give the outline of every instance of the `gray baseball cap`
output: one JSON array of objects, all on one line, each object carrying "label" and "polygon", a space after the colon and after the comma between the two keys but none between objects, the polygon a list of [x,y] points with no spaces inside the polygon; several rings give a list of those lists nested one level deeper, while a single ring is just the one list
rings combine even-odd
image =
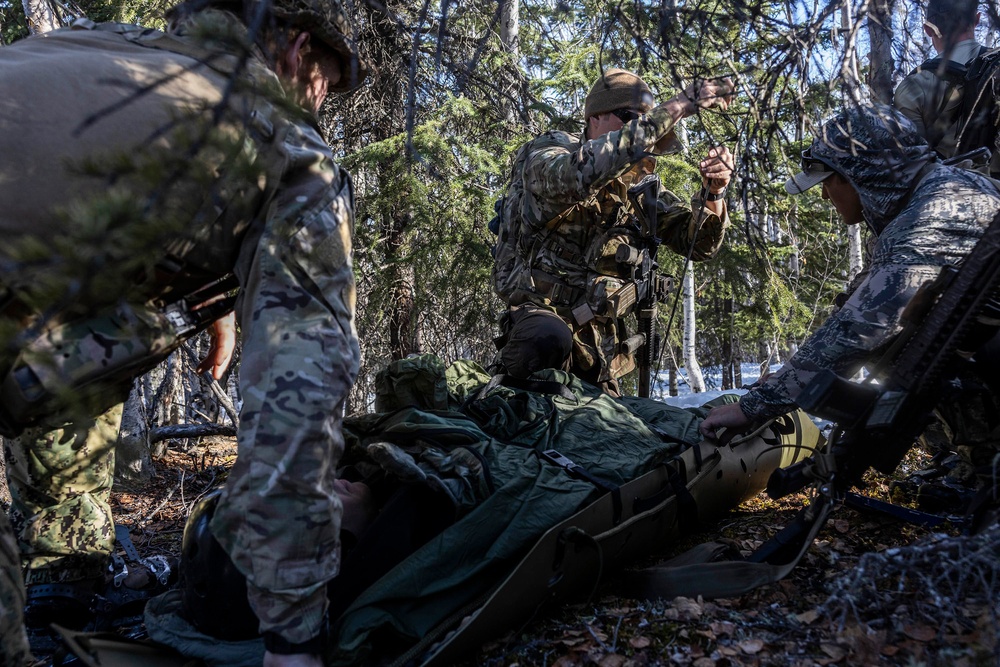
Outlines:
[{"label": "gray baseball cap", "polygon": [[830,176],[835,173],[828,164],[812,156],[811,147],[802,152],[802,162],[803,170],[787,180],[784,187],[788,194],[797,195],[802,193],[820,183]]}]

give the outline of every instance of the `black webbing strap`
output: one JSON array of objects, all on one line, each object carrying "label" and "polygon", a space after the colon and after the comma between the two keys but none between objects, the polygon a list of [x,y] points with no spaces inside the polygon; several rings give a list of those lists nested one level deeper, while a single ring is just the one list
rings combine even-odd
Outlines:
[{"label": "black webbing strap", "polygon": [[855,509],[879,512],[912,524],[928,527],[934,527],[947,522],[960,526],[968,522],[967,517],[949,517],[907,508],[852,492],[847,492],[844,499],[846,505]]},{"label": "black webbing strap", "polygon": [[586,470],[556,450],[550,449],[539,452],[540,458],[567,471],[572,477],[586,481],[602,491],[611,494],[613,505],[613,525],[619,525],[622,515],[622,500],[619,486],[595,477]]},{"label": "black webbing strap", "polygon": [[[667,466],[668,482],[677,499],[677,518],[680,529],[685,533],[694,532],[698,525],[698,511],[697,502],[686,485],[685,481],[673,466]],[[700,450],[697,446],[693,449]]]},{"label": "black webbing strap", "polygon": [[545,394],[556,395],[577,403],[578,399],[566,385],[557,381],[535,380],[515,377],[510,375],[500,374],[493,377],[476,395],[476,399],[482,399],[498,386],[503,386],[514,390]]},{"label": "black webbing strap", "polygon": [[684,451],[691,450],[694,456],[696,472],[700,473],[702,469],[704,461],[700,446],[694,445],[693,447],[690,442],[684,440],[652,424],[647,423],[646,426],[658,436],[662,441],[684,445]]}]

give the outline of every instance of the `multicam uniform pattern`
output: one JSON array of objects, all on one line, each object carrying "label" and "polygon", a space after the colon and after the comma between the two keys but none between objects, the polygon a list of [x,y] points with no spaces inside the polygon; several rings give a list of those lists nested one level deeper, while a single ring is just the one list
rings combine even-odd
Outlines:
[{"label": "multicam uniform pattern", "polygon": [[[548,132],[522,146],[515,159],[510,186],[504,199],[494,277],[495,291],[513,307],[529,304],[556,312],[574,332],[573,371],[587,371],[588,380],[601,382],[624,375],[634,366],[630,356],[618,354],[619,335],[616,319],[629,311],[615,311],[615,294],[628,282],[627,268],[615,260],[617,248],[624,243],[641,249],[647,244],[639,235],[639,219],[655,219],[651,227],[660,243],[685,256],[693,244],[692,259],[698,262],[712,257],[721,246],[729,217],[725,209],[722,219],[704,207],[700,196],[692,198],[692,211],[673,194],[660,187],[654,209],[630,196],[628,190],[653,170],[657,143],[664,139],[676,123],[662,105],[619,130],[587,142],[577,135],[556,131]],[[590,306],[582,318],[577,307]]]},{"label": "multicam uniform pattern", "polygon": [[[149,211],[152,216],[167,208],[189,224],[168,248],[185,262],[185,270],[208,279],[233,270],[242,286],[237,309],[243,340],[241,388],[244,399],[238,457],[212,529],[248,580],[249,597],[264,630],[280,634],[287,642],[300,643],[317,636],[326,607],[324,584],[338,572],[340,503],[331,486],[342,447],[340,423],[345,398],[356,375],[360,358],[353,321],[355,286],[350,258],[354,195],[349,175],[335,164],[313,121],[280,98],[278,79],[254,56],[245,61],[226,48],[225,36],[247,30],[231,15],[209,11],[200,13],[187,34],[171,35],[132,26],[87,23],[17,43],[0,51],[0,83],[7,93],[0,102],[0,150],[5,156],[0,192],[7,206],[0,213],[0,228],[15,234],[74,234],[62,212],[116,190],[84,169],[53,170],[55,163],[72,167],[71,160],[105,156],[108,164],[122,165],[124,153],[192,164],[171,192],[155,191],[162,205]],[[106,447],[77,446],[84,440],[39,437],[26,446],[26,455],[53,461],[58,471],[25,475],[16,496],[44,506],[38,499],[78,494],[77,476],[93,487],[94,506],[106,505],[112,467]],[[54,512],[52,521],[39,520],[46,510],[31,505],[21,525],[35,525],[48,544],[35,546],[54,554],[110,551],[110,513],[94,511],[85,526],[75,510]],[[184,119],[205,117],[226,100],[222,136],[192,134]],[[37,138],[24,123],[24,107],[52,116],[32,121],[47,133]],[[143,205],[151,185],[122,198]],[[203,166],[199,174],[217,173],[215,182],[204,183],[190,175]],[[136,172],[163,176],[148,159]],[[245,72],[240,84],[228,88],[234,70]],[[66,107],[67,87],[72,85],[74,105]],[[134,91],[149,83],[149,93],[137,97]],[[125,181],[135,189],[144,184],[138,179]],[[213,171],[221,162],[234,168]],[[36,178],[44,166],[47,179]]]},{"label": "multicam uniform pattern", "polygon": [[905,306],[921,285],[937,276],[942,266],[959,263],[970,251],[1000,209],[1000,194],[995,183],[975,172],[942,165],[911,124],[897,112],[886,107],[846,111],[825,126],[828,134],[813,141],[812,154],[846,177],[860,195],[866,220],[878,237],[867,276],[842,307],[805,342],[786,365],[740,399],[741,410],[752,419],[770,418],[795,408],[795,399],[820,370],[829,370],[849,378],[865,364],[876,360],[889,341],[900,331],[900,317]]}]

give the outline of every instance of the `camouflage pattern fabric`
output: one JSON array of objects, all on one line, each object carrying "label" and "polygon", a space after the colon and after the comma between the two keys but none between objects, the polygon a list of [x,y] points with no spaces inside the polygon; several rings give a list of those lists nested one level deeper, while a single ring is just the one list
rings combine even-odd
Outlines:
[{"label": "camouflage pattern fabric", "polygon": [[[0,51],[0,152],[8,158],[0,168],[0,229],[9,234],[70,240],[116,206],[128,210],[115,233],[121,243],[134,242],[147,268],[166,255],[203,280],[234,271],[242,288],[237,306],[243,345],[240,379],[243,398],[238,458],[212,528],[248,581],[249,597],[264,631],[279,633],[287,642],[300,643],[317,636],[326,607],[324,585],[337,572],[340,505],[331,485],[342,447],[340,423],[344,400],[356,374],[360,358],[353,321],[355,290],[350,258],[354,200],[350,177],[336,165],[310,114],[296,111],[277,78],[258,57],[241,50],[247,29],[225,12],[207,11],[184,23],[177,35],[131,26],[87,22],[16,43]],[[86,313],[119,300],[161,298],[192,285],[154,283],[137,292],[130,281],[120,276],[76,301],[73,308]],[[63,525],[62,543],[70,550],[105,539],[103,524]],[[104,257],[84,258],[96,266],[115,267],[116,248],[102,231]],[[74,266],[72,252],[86,242],[59,244],[69,258],[57,267]],[[139,240],[140,229],[157,231],[162,223],[172,234]],[[22,276],[5,269],[0,278],[7,288]],[[49,281],[53,265],[43,265],[37,276]],[[26,127],[23,107],[39,111]],[[74,91],[72,113],[66,111],[67,88]],[[111,459],[96,455],[91,465],[104,466]]]},{"label": "camouflage pattern fabric", "polygon": [[824,126],[824,133],[812,143],[813,155],[828,163],[849,180],[859,193],[867,222],[879,233],[868,273],[844,305],[807,340],[785,366],[739,400],[743,412],[752,419],[765,419],[794,409],[799,392],[823,369],[849,378],[865,364],[874,361],[900,329],[900,313],[922,284],[936,277],[943,265],[959,263],[970,251],[1000,208],[1000,194],[994,182],[975,172],[942,165],[907,120],[896,111],[883,106],[846,110]]},{"label": "camouflage pattern fabric", "polygon": [[250,602],[261,621],[261,630],[275,632],[296,644],[318,635],[326,608],[325,583],[338,573],[341,505],[332,485],[343,446],[341,426],[346,398],[359,369],[360,353],[354,328],[355,286],[351,260],[354,196],[350,176],[331,162],[328,148],[312,129],[292,127],[286,139],[290,159],[288,180],[255,250],[248,274],[237,271],[243,288],[237,308],[243,335],[240,387],[243,399],[237,458],[212,523],[212,531],[247,579]]},{"label": "camouflage pattern fabric", "polygon": [[101,578],[106,572],[115,539],[114,524],[109,502],[114,470],[114,451],[123,410],[118,405],[99,417],[50,431],[45,427],[30,428],[17,438],[4,440],[8,480],[12,498],[11,521],[22,556],[27,584],[58,583]]},{"label": "camouflage pattern fabric", "polygon": [[[521,146],[515,158],[510,185],[503,201],[494,278],[495,291],[512,307],[529,302],[557,313],[574,330],[573,372],[589,372],[602,382],[631,371],[633,359],[617,353],[618,340],[617,319],[631,311],[614,306],[620,290],[627,287],[629,267],[617,263],[615,253],[622,244],[645,249],[651,242],[638,236],[639,220],[654,220],[650,230],[665,246],[685,256],[694,241],[692,259],[698,262],[712,257],[722,245],[729,212],[721,218],[703,207],[700,197],[691,198],[693,210],[683,205],[675,195],[659,187],[657,199],[638,201],[628,190],[652,171],[658,142],[670,132],[675,123],[665,108],[658,107],[619,130],[589,141],[570,133],[551,131]],[[583,318],[572,311],[585,305],[590,313]]]},{"label": "camouflage pattern fabric", "polygon": [[[957,133],[960,128],[956,116],[959,112],[962,98],[962,87],[939,77],[935,71],[919,68],[900,82],[894,93],[892,105],[911,121],[919,134],[925,138],[930,146],[945,158],[954,156],[958,148]],[[976,57],[982,47],[974,39],[960,42],[949,53],[941,54],[943,58],[963,65]]]},{"label": "camouflage pattern fabric", "polygon": [[4,514],[0,512],[0,654],[3,658],[2,664],[12,667],[33,664],[33,660],[23,622],[23,611],[25,603],[25,593],[20,570],[18,549],[11,526]]}]

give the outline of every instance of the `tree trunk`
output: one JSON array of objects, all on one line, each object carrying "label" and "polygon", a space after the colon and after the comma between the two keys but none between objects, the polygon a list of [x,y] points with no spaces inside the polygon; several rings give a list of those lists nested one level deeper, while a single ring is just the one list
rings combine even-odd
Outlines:
[{"label": "tree trunk", "polygon": [[868,26],[869,38],[871,45],[870,68],[868,76],[868,83],[874,101],[885,104],[891,103],[893,90],[893,72],[895,67],[892,52],[892,18],[895,0],[874,0],[870,5],[868,17]]},{"label": "tree trunk", "polygon": [[406,234],[411,215],[407,212],[398,212],[392,216],[390,233],[386,239],[386,254],[392,268],[391,273],[389,327],[391,360],[399,360],[419,351],[418,321],[414,316],[414,274],[412,264],[404,261]]},{"label": "tree trunk", "polygon": [[519,56],[519,0],[502,0],[501,8],[500,29],[500,37],[502,43],[509,53],[513,55],[515,59]]},{"label": "tree trunk", "polygon": [[861,225],[857,224],[848,226],[849,254],[849,279],[852,280],[864,269],[863,247],[861,235]]},{"label": "tree trunk", "polygon": [[115,467],[115,479],[132,483],[145,483],[155,475],[149,443],[149,431],[145,406],[143,405],[142,386],[137,381],[124,405],[116,450]]},{"label": "tree trunk", "polygon": [[684,335],[683,339],[684,359],[689,385],[694,393],[700,393],[705,391],[704,379],[696,355],[695,289],[694,284],[693,267],[689,264],[684,275],[683,291],[684,317]]},{"label": "tree trunk", "polygon": [[59,16],[55,3],[50,0],[22,0],[23,7],[27,21],[29,32],[32,34],[41,34],[55,29],[61,27]]},{"label": "tree trunk", "polygon": [[5,453],[6,446],[4,442],[4,438],[0,436],[0,505],[8,508],[11,502],[11,498],[7,482],[6,471],[6,457]]},{"label": "tree trunk", "polygon": [[668,373],[668,389],[669,395],[675,397],[679,395],[679,389],[677,369],[675,365],[671,364]]},{"label": "tree trunk", "polygon": [[722,336],[722,390],[734,389],[734,360],[733,356],[734,348],[733,342],[732,321],[731,317],[733,308],[733,299],[725,299],[723,302],[723,308],[725,315],[729,320],[728,325]]}]

